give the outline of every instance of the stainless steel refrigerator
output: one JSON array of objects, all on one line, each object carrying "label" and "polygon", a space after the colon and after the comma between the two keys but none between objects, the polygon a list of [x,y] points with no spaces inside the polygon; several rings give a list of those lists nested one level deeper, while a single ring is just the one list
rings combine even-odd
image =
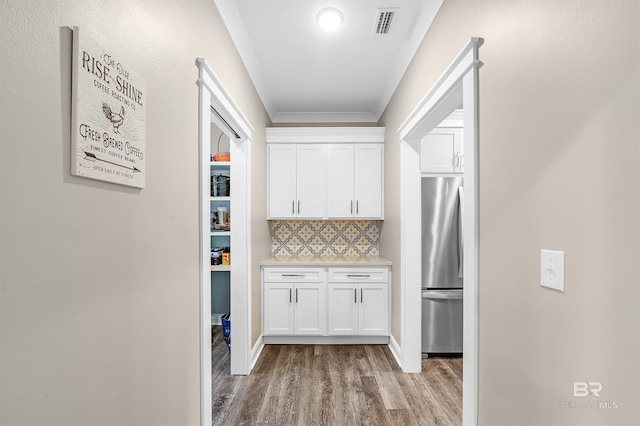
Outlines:
[{"label": "stainless steel refrigerator", "polygon": [[462,228],[463,194],[463,177],[423,177],[422,182],[422,349],[423,357],[433,354],[447,354],[462,353],[463,317],[463,232]]}]

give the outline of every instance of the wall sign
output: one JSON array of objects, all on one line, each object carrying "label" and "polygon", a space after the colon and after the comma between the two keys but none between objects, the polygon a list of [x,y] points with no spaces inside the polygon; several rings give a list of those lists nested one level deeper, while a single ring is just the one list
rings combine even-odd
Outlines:
[{"label": "wall sign", "polygon": [[71,173],[75,175],[140,188],[145,188],[146,124],[146,103],[147,99],[146,84],[127,64],[120,61],[117,55],[102,48],[84,35],[80,36],[78,27],[73,27],[73,71]]}]

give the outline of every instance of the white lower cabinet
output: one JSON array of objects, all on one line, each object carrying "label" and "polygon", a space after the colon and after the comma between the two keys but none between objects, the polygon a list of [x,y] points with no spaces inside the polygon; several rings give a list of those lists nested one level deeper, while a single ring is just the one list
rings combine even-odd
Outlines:
[{"label": "white lower cabinet", "polygon": [[263,283],[263,335],[326,335],[326,314],[327,310],[326,287],[324,276],[324,271],[314,270],[300,270],[288,271],[283,269],[275,271],[265,269],[263,279],[272,279],[273,281]]},{"label": "white lower cabinet", "polygon": [[388,336],[390,319],[389,276],[389,268],[382,268],[263,268],[263,336]]},{"label": "white lower cabinet", "polygon": [[[379,283],[367,282],[371,278],[371,274],[366,274],[361,271],[354,271],[354,274],[346,274],[351,281],[345,282],[329,282],[329,293],[328,297],[329,313],[329,335],[359,335],[382,336],[389,334],[389,289],[388,280]],[[335,275],[330,272],[329,276]]]}]

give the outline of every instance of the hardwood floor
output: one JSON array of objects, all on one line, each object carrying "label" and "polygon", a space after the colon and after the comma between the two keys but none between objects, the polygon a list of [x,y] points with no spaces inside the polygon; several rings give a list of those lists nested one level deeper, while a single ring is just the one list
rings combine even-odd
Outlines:
[{"label": "hardwood floor", "polygon": [[266,345],[250,376],[230,376],[228,350],[222,338],[221,326],[212,326],[213,384],[213,425],[220,425],[377,425],[411,425],[456,426],[462,423],[462,358],[431,358],[422,360],[423,373],[417,374],[404,374],[386,345]]}]

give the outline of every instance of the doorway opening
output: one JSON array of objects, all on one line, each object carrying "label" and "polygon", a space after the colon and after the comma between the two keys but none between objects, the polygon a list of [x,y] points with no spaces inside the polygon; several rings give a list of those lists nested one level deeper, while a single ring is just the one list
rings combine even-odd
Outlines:
[{"label": "doorway opening", "polygon": [[400,128],[402,184],[401,189],[401,259],[402,303],[403,317],[401,327],[402,354],[401,358],[404,372],[419,372],[421,368],[421,328],[414,325],[421,324],[422,310],[421,285],[422,281],[421,232],[416,232],[421,226],[421,140],[456,109],[462,109],[464,168],[462,172],[465,188],[463,197],[464,209],[461,219],[465,231],[463,245],[465,249],[463,262],[464,286],[463,313],[463,425],[470,426],[477,424],[477,386],[478,336],[477,318],[478,306],[478,172],[478,70],[481,64],[478,58],[478,50],[484,41],[480,38],[472,38],[458,55],[421,102],[417,105]]},{"label": "doorway opening", "polygon": [[[230,375],[247,375],[250,370],[251,300],[250,241],[251,237],[250,178],[251,133],[253,129],[204,58],[199,58],[195,61],[199,71],[197,83],[199,90],[198,108],[199,144],[199,177],[200,313],[199,317],[200,339],[200,401],[201,425],[210,425],[212,420],[212,279],[213,274],[227,273],[228,277],[219,281],[228,285],[229,310],[233,324],[232,340],[234,349],[230,352]],[[212,162],[212,130],[218,130],[229,139],[229,161]],[[212,265],[212,242],[213,238],[224,238],[231,250],[228,265]],[[229,223],[229,214],[233,214],[233,230],[220,227],[212,230],[212,210],[215,206],[216,215],[219,207],[223,208],[222,220],[217,220],[218,225]],[[212,198],[211,183],[213,175],[222,175],[220,190],[227,193],[217,193]],[[213,235],[214,230],[226,233]],[[213,320],[217,322],[218,316],[214,316]]]}]

